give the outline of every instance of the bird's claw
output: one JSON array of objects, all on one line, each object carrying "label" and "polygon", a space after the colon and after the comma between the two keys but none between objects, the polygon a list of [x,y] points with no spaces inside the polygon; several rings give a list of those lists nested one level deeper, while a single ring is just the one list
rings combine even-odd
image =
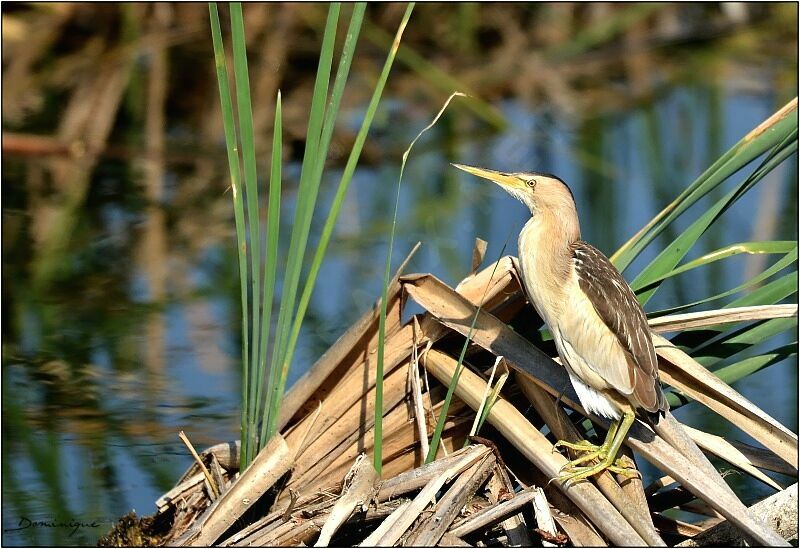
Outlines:
[{"label": "bird's claw", "polygon": [[572,443],[564,440],[559,440],[554,444],[554,448],[565,447],[574,450],[584,452],[592,452],[600,450],[601,446],[598,446],[586,440],[582,440],[576,443]]},{"label": "bird's claw", "polygon": [[567,463],[562,469],[589,461],[595,458],[605,459],[607,451],[607,446],[598,446],[586,440],[582,440],[578,442],[574,443],[562,440],[558,440],[553,446],[554,450],[560,447],[565,447],[577,453],[583,453],[585,454]]},{"label": "bird's claw", "polygon": [[[566,487],[603,472],[607,470],[614,473],[624,475],[633,478],[637,477],[641,478],[640,472],[636,469],[634,464],[624,455],[613,461],[608,456],[598,455],[589,455],[569,462],[562,466],[558,475],[557,480],[563,482]],[[596,457],[600,458],[599,462],[593,465],[577,467],[578,465]]]},{"label": "bird's claw", "polygon": [[[616,459],[609,452],[609,444],[598,446],[584,440],[576,443],[557,441],[553,448],[564,447],[585,454],[566,463],[560,468],[556,479],[563,482],[568,486],[577,482],[583,480],[607,470],[611,472],[633,477],[641,475],[633,462],[626,456],[621,456]],[[593,460],[599,460],[595,464],[584,466],[582,465]]]}]

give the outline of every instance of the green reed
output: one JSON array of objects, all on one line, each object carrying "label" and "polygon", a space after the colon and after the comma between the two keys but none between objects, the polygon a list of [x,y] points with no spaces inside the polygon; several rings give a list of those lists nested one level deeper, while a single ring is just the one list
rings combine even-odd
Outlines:
[{"label": "green reed", "polygon": [[[287,260],[279,297],[276,291],[282,180],[281,160],[282,140],[281,92],[277,93],[268,196],[266,229],[261,223],[259,193],[242,7],[240,3],[230,4],[232,46],[238,126],[235,117],[217,4],[211,3],[209,7],[217,73],[231,180],[238,248],[242,312],[242,447],[240,465],[243,470],[278,429],[282,398],[300,330],[331,235],[377,108],[413,4],[408,7],[377,83],[330,209],[298,303],[297,299],[304,265],[309,261],[308,240],[328,152],[366,9],[366,3],[354,3],[332,88],[329,94],[337,30],[341,8],[337,2],[329,6],[307,126],[307,133]],[[266,235],[262,268],[262,235],[265,231]],[[273,304],[279,300],[277,316],[273,314]]]}]

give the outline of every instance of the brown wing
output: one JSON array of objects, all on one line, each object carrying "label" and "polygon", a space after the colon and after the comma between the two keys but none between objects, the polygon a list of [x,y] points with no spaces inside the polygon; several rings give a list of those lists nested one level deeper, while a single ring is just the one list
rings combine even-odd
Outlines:
[{"label": "brown wing", "polygon": [[632,395],[638,405],[650,412],[670,409],[661,389],[658,373],[657,358],[653,347],[649,328],[645,314],[632,291],[620,273],[601,252],[586,242],[578,241],[572,245],[574,263],[580,287],[586,295],[600,318],[616,336],[624,351],[631,376],[634,380]]}]

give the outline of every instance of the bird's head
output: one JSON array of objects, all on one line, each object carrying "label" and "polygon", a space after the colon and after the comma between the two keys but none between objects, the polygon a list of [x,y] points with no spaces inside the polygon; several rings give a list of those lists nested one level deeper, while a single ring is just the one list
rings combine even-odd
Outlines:
[{"label": "bird's head", "polygon": [[479,177],[492,181],[497,184],[528,207],[533,215],[544,210],[557,212],[565,210],[575,210],[574,198],[569,188],[562,180],[555,176],[547,174],[524,172],[506,173],[488,169],[456,164],[451,164],[456,168]]}]

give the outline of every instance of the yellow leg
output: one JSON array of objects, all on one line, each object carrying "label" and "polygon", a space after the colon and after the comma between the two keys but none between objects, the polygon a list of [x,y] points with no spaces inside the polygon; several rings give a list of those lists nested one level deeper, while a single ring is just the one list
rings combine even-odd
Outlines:
[{"label": "yellow leg", "polygon": [[[555,446],[563,446],[588,453],[564,465],[559,472],[558,480],[566,483],[566,485],[577,482],[607,470],[620,474],[637,475],[638,471],[620,460],[615,459],[631,426],[635,420],[635,414],[631,409],[624,412],[622,420],[612,422],[604,442],[600,447],[589,443],[583,443],[573,444],[560,441]],[[595,458],[599,459],[598,463],[588,466],[576,467]]]},{"label": "yellow leg", "polygon": [[554,448],[562,447],[566,447],[579,452],[588,452],[583,456],[571,461],[562,468],[562,471],[579,464],[589,461],[607,453],[614,437],[619,426],[619,422],[613,421],[610,426],[603,445],[599,446],[593,444],[585,440],[580,441],[577,443],[572,443],[565,441],[559,441],[555,443]]}]

